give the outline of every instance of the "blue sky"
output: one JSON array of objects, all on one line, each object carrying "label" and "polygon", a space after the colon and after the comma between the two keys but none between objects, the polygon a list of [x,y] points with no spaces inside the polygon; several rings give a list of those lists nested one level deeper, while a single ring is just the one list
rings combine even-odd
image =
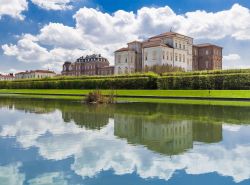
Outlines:
[{"label": "blue sky", "polygon": [[211,42],[223,46],[224,50],[224,68],[245,68],[250,67],[248,60],[250,56],[248,51],[250,46],[250,1],[248,0],[176,0],[122,0],[118,1],[110,0],[53,0],[54,4],[49,0],[0,0],[0,72],[4,73],[35,69],[50,69],[60,71],[62,62],[66,60],[74,60],[80,56],[90,53],[101,53],[109,58],[110,62],[113,63],[113,51],[123,46],[132,39],[143,39],[162,32],[169,31],[170,27],[173,27],[175,31],[194,37],[196,43],[203,42]]}]

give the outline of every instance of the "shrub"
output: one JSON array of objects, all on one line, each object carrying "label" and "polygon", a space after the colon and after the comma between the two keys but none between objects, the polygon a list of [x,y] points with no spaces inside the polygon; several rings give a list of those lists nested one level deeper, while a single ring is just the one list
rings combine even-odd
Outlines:
[{"label": "shrub", "polygon": [[250,89],[250,73],[240,73],[234,74],[223,74],[203,75],[205,74],[199,75],[175,76],[165,76],[161,78],[158,79],[158,88],[161,89],[211,89],[222,90],[220,89],[228,90],[249,89]]},{"label": "shrub", "polygon": [[88,78],[84,79],[78,78],[79,79],[51,80],[47,80],[49,81],[43,80],[39,81],[31,80],[23,81],[25,80],[19,81],[0,81],[0,88],[3,89],[157,89],[157,76],[145,76],[141,75],[141,76],[132,77],[128,77],[102,78],[94,78],[92,79]]}]

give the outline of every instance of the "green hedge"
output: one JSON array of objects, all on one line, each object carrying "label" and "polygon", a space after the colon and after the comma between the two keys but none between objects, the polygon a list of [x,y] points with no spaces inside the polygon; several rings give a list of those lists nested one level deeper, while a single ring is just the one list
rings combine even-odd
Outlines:
[{"label": "green hedge", "polygon": [[233,74],[246,73],[250,73],[250,69],[231,69],[229,70],[219,70],[205,71],[201,71],[185,72],[177,72],[169,73],[165,73],[161,76],[186,76],[203,75],[209,75],[226,74]]},{"label": "green hedge", "polygon": [[222,90],[220,89],[227,90],[233,90],[246,89],[246,90],[250,89],[250,73],[241,73],[235,74],[231,73],[233,74],[223,74],[205,75],[175,76],[171,76],[163,77],[158,79],[158,88],[161,89],[184,89],[182,90],[191,89],[211,89]]},{"label": "green hedge", "polygon": [[135,77],[133,78],[115,78],[93,79],[85,79],[69,80],[65,80],[33,81],[1,81],[0,84],[0,89],[157,89],[157,78],[151,77]]},{"label": "green hedge", "polygon": [[0,81],[0,89],[215,89],[219,90],[222,89],[226,90],[235,89],[235,90],[242,89],[250,89],[250,69],[244,70],[235,70],[213,71],[208,71],[181,73],[171,73],[166,75],[160,76],[153,74],[138,74],[118,76],[101,76],[64,77],[60,77],[44,79],[29,79],[25,80],[5,81]]}]

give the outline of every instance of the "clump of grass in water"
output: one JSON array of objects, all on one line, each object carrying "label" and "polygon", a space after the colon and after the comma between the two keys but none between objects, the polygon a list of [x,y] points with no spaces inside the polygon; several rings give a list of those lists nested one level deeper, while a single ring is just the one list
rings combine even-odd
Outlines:
[{"label": "clump of grass in water", "polygon": [[84,100],[85,103],[94,104],[111,104],[116,103],[115,96],[115,95],[114,91],[111,91],[109,95],[103,95],[101,91],[99,90],[94,90],[96,91],[89,92],[88,96],[87,94]]}]

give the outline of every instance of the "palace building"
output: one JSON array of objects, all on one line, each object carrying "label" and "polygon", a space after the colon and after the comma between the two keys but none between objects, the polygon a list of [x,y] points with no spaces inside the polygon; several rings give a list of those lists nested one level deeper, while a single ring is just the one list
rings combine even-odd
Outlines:
[{"label": "palace building", "polygon": [[91,76],[98,75],[113,75],[114,73],[114,67],[109,65],[109,63],[108,59],[105,58],[100,55],[92,54],[94,55],[87,55],[86,57],[82,57],[78,58],[74,63],[66,61],[63,65],[62,75],[69,76],[76,76],[87,75]]},{"label": "palace building", "polygon": [[33,70],[29,71],[21,72],[15,74],[15,79],[28,79],[35,78],[33,79],[38,78],[45,78],[52,77],[56,76],[56,73],[52,71],[48,70]]},{"label": "palace building", "polygon": [[11,73],[6,75],[0,74],[0,81],[10,81],[15,79],[15,75],[14,77],[13,73]]},{"label": "palace building", "polygon": [[145,68],[150,67],[157,65],[161,66],[163,65],[167,65],[181,68],[185,71],[204,70],[209,70],[222,69],[222,48],[218,46],[211,44],[207,44],[193,45],[193,38],[173,32],[165,32],[167,33],[160,34],[141,42],[139,41],[130,42],[126,48],[122,48],[115,51],[115,74],[124,74],[138,72],[143,72]]}]

